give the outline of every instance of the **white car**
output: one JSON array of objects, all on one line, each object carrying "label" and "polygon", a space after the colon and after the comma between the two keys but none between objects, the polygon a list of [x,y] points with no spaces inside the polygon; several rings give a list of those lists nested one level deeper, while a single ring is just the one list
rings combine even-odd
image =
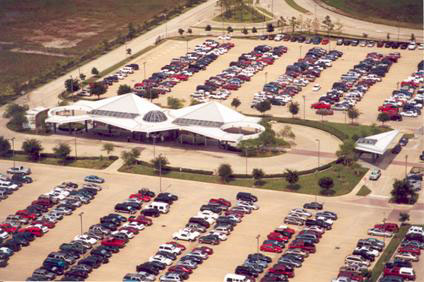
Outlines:
[{"label": "white car", "polygon": [[400,252],[395,255],[395,258],[399,258],[405,260],[412,261],[416,262],[419,261],[419,257],[410,253],[406,252]]},{"label": "white car", "polygon": [[381,229],[375,228],[370,228],[372,229],[368,229],[368,235],[378,236],[387,237],[392,237],[394,233],[386,231]]},{"label": "white car", "polygon": [[85,234],[81,234],[83,235],[78,235],[74,237],[74,240],[77,241],[81,241],[86,242],[92,245],[94,245],[97,241],[96,239],[89,236]]},{"label": "white car", "polygon": [[197,214],[201,215],[199,214],[205,215],[212,218],[216,219],[220,216],[219,215],[209,210],[203,210],[205,211],[201,211]]},{"label": "white car", "polygon": [[293,212],[289,212],[288,215],[290,217],[298,218],[304,220],[305,220],[308,218],[302,214],[297,213]]},{"label": "white car", "polygon": [[7,239],[9,237],[9,233],[6,232],[2,230],[0,230],[0,239],[4,240],[3,241]]},{"label": "white car", "polygon": [[68,209],[64,207],[58,207],[53,210],[53,211],[57,213],[59,213],[63,215],[70,215],[72,214],[72,210],[70,209]]},{"label": "white car", "polygon": [[255,204],[248,202],[242,201],[238,201],[236,205],[236,206],[241,207],[245,207],[250,209],[257,210],[259,209],[259,206]]},{"label": "white car", "polygon": [[36,225],[27,226],[30,227],[35,227],[40,228],[43,233],[44,234],[48,232],[49,230],[49,228],[40,224],[34,224]]},{"label": "white car", "polygon": [[128,239],[130,239],[134,238],[135,234],[131,232],[128,230],[122,229],[124,230],[115,231],[110,234],[115,235],[120,234],[124,234],[126,235]]},{"label": "white car", "polygon": [[177,232],[175,232],[172,236],[172,238],[175,240],[194,241],[200,236],[200,233],[196,231],[181,230]]},{"label": "white car", "polygon": [[214,218],[207,216],[209,215],[197,214],[197,215],[193,217],[195,218],[201,218],[208,222],[210,224],[211,224],[215,223],[215,219]]},{"label": "white car", "polygon": [[360,256],[356,255],[350,255],[345,258],[345,263],[352,263],[364,266],[370,266],[370,262],[365,260]]},{"label": "white car", "polygon": [[322,220],[328,224],[332,225],[334,222],[333,220],[323,216],[317,216],[316,219],[318,220]]},{"label": "white car", "polygon": [[84,183],[83,186],[83,188],[92,188],[98,190],[96,191],[100,191],[102,190],[102,186],[99,185],[94,183]]},{"label": "white car", "polygon": [[312,215],[312,213],[308,212],[306,209],[300,208],[295,208],[291,210],[291,212],[296,213],[304,215],[302,216],[311,217]]},{"label": "white car", "polygon": [[157,255],[153,256],[149,258],[149,262],[159,262],[164,264],[168,266],[172,264],[173,261],[172,260],[165,257],[161,255]]},{"label": "white car", "polygon": [[195,251],[193,251],[187,254],[188,255],[192,255],[200,257],[203,259],[208,259],[208,254],[204,252],[202,252],[199,250]]},{"label": "white car", "polygon": [[220,239],[218,240],[224,241],[228,239],[226,238],[228,238],[226,234],[220,232],[212,231],[211,230],[210,235],[214,235],[218,237]]},{"label": "white car", "polygon": [[406,117],[416,117],[418,116],[417,112],[413,111],[404,111],[399,114]]},{"label": "white car", "polygon": [[123,227],[129,227],[136,228],[138,230],[142,230],[146,227],[143,224],[135,222],[131,222],[124,224]]},{"label": "white car", "polygon": [[313,89],[312,87],[312,91],[316,92],[320,90],[321,88],[319,84],[314,84]]},{"label": "white car", "polygon": [[355,248],[355,251],[360,251],[364,250],[365,251],[369,254],[373,255],[375,257],[379,256],[380,252],[379,254],[379,251],[365,247],[359,247]]},{"label": "white car", "polygon": [[308,227],[305,227],[304,230],[309,230],[318,232],[318,233],[322,234],[326,231],[322,228],[317,226],[312,226]]}]

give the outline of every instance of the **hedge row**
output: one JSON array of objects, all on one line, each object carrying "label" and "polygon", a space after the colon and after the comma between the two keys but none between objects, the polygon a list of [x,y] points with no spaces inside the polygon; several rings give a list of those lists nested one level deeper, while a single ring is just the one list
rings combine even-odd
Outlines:
[{"label": "hedge row", "polygon": [[[167,166],[167,167],[162,170],[167,171],[171,171],[180,172],[197,174],[208,175],[213,175],[213,171],[211,171],[196,169],[184,168]],[[137,163],[138,165],[142,165],[148,167],[153,168],[153,166],[151,163],[143,161],[138,160]]]},{"label": "hedge row", "polygon": [[[53,153],[40,153],[40,158],[57,158],[57,155]],[[96,157],[92,156],[90,157],[80,156],[82,157],[77,157],[77,160],[97,160],[101,157]],[[16,150],[14,152],[15,155],[27,155],[24,151]],[[12,151],[9,151],[4,157],[8,158],[12,158],[13,154]],[[106,158],[108,158],[111,160],[116,160],[119,158],[116,156],[110,156]],[[70,160],[75,160],[75,156],[68,156],[67,159]]]}]

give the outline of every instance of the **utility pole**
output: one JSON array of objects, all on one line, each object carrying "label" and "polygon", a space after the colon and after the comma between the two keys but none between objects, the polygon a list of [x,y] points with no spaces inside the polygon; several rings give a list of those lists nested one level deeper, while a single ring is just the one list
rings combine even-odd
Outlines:
[{"label": "utility pole", "polygon": [[306,96],[304,95],[302,95],[303,99],[303,118],[305,121],[306,117],[306,105],[305,107],[306,101],[305,103]]},{"label": "utility pole", "polygon": [[77,159],[77,144],[76,131],[75,133],[74,140],[75,154],[75,162]]},{"label": "utility pole", "polygon": [[84,212],[81,212],[78,214],[80,218],[80,232],[82,236],[83,233],[83,217],[82,217],[84,214]]},{"label": "utility pole", "polygon": [[[162,185],[161,172],[161,168],[162,158],[159,158],[159,183],[160,181],[159,185],[160,183],[159,189],[160,187],[160,193],[162,193]],[[158,156],[161,157],[161,155]]]},{"label": "utility pole", "polygon": [[15,137],[13,137],[9,139],[12,141],[12,152],[13,164],[13,168],[15,168],[15,154],[14,143]]},{"label": "utility pole", "polygon": [[408,161],[407,163],[408,157],[408,155],[405,155],[405,176],[406,178],[408,173],[407,172],[407,167]]},{"label": "utility pole", "polygon": [[143,62],[144,76],[144,81],[146,78],[146,62]]}]

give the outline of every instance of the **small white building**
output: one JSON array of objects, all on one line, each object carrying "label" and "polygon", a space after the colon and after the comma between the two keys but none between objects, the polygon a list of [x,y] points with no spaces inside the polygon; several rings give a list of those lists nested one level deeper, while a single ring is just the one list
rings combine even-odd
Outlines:
[{"label": "small white building", "polygon": [[47,108],[40,106],[26,111],[25,116],[26,117],[28,122],[23,125],[23,128],[28,129],[35,130],[36,128],[41,126],[41,120],[40,118],[43,113],[47,112],[48,108]]}]

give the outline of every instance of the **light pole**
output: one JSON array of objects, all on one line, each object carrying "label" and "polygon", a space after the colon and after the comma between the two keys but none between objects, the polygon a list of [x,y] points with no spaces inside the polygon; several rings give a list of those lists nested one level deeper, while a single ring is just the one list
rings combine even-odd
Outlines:
[{"label": "light pole", "polygon": [[75,133],[74,140],[75,154],[75,160],[77,160],[77,144],[76,131]]},{"label": "light pole", "polygon": [[299,45],[299,58],[302,58],[302,45]]},{"label": "light pole", "polygon": [[306,101],[305,103],[306,96],[304,95],[302,95],[303,99],[303,118],[305,121],[306,117],[306,105],[305,107]]},{"label": "light pole", "polygon": [[259,254],[259,245],[260,235],[259,233],[256,237],[257,243],[257,251]]},{"label": "light pole", "polygon": [[13,168],[15,168],[15,154],[14,143],[15,137],[13,137],[9,139],[12,141],[12,152],[13,164]]},{"label": "light pole", "polygon": [[146,62],[143,62],[144,77],[144,81],[146,78]]},{"label": "light pole", "polygon": [[408,156],[409,155],[405,155],[405,177],[407,177],[407,166],[408,162],[407,164]]},{"label": "light pole", "polygon": [[80,230],[82,236],[83,233],[83,217],[82,217],[84,214],[84,212],[81,212],[78,214],[80,218]]},{"label": "light pole", "polygon": [[317,157],[318,165],[317,172],[320,165],[320,140],[318,139],[315,140],[318,142],[318,149],[317,154],[318,152]]},{"label": "light pole", "polygon": [[186,54],[188,54],[188,38],[186,41]]},{"label": "light pole", "polygon": [[245,172],[246,176],[248,173],[248,169],[247,165],[248,161],[247,156],[247,148],[245,148]]},{"label": "light pole", "polygon": [[159,186],[160,193],[162,193],[162,182],[161,175],[162,163],[161,165],[162,161],[161,154],[159,156],[159,183],[160,181]]}]

